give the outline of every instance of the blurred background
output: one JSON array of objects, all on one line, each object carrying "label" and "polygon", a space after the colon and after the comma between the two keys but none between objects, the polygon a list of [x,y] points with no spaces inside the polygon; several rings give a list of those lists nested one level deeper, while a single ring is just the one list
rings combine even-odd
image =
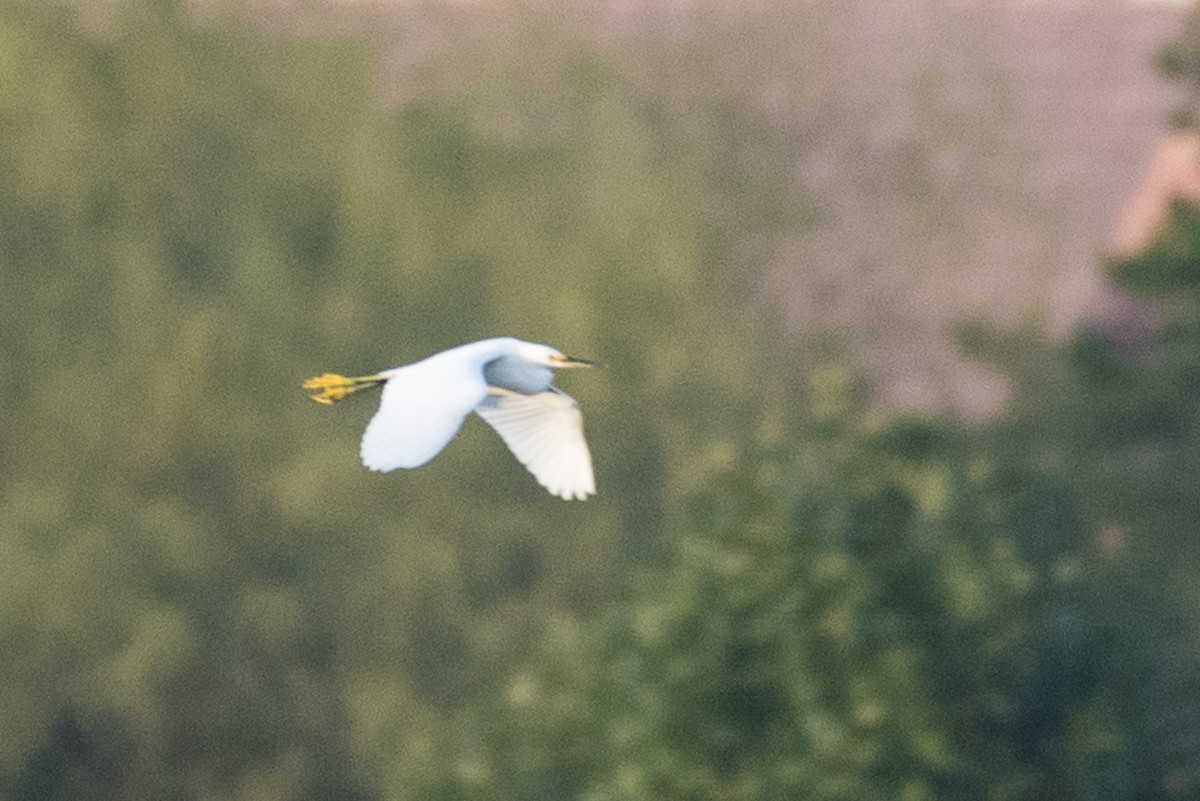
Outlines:
[{"label": "blurred background", "polygon": [[[1140,2],[466,0],[0,0],[0,696],[0,799],[626,801],[1200,799],[1200,181],[1200,17],[1188,5]],[[319,408],[298,387],[316,372],[367,373],[496,333],[543,341],[608,366],[561,382],[583,405],[600,495],[582,504],[550,498],[478,420],[423,470],[378,476],[359,466],[356,446],[374,399]]]}]

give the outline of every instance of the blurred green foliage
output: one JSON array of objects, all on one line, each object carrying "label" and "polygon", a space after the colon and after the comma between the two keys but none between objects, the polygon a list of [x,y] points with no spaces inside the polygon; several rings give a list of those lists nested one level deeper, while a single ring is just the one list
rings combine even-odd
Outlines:
[{"label": "blurred green foliage", "polygon": [[[233,15],[200,21],[169,0],[128,4],[104,31],[86,32],[63,7],[0,0],[0,354],[8,375],[0,460],[0,794],[16,799],[1016,799],[1187,798],[1200,786],[1195,634],[1197,374],[1185,354],[1197,331],[1176,327],[1132,355],[1100,334],[1058,349],[1032,334],[964,336],[971,350],[1014,376],[1011,416],[971,430],[951,420],[884,420],[869,409],[867,389],[834,350],[789,342],[749,291],[759,258],[814,213],[794,191],[792,141],[728,88],[721,59],[664,50],[655,81],[630,72],[609,51],[541,16],[521,19],[522,38],[464,46],[426,66],[422,93],[391,109],[378,96],[379,56],[366,37],[267,32]],[[319,409],[297,389],[302,378],[327,369],[363,373],[498,332],[550,342],[610,366],[567,381],[584,406],[601,494],[583,505],[550,499],[476,422],[426,469],[400,475],[369,475],[354,456],[370,402]]]},{"label": "blurred green foliage", "polygon": [[1113,260],[1108,269],[1111,279],[1116,285],[1137,293],[1152,296],[1171,296],[1182,287],[1200,283],[1200,264],[1195,256],[1200,250],[1200,211],[1186,203],[1177,201],[1170,204],[1168,224],[1149,246],[1145,252],[1135,257]]}]

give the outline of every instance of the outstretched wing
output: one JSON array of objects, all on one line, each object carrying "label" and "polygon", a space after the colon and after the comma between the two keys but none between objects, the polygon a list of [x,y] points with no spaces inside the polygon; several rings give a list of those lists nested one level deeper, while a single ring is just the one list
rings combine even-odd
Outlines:
[{"label": "outstretched wing", "polygon": [[591,456],[583,434],[582,416],[574,399],[556,389],[527,396],[493,388],[491,392],[475,410],[499,435],[515,456],[549,492],[565,499],[583,499],[595,493]]},{"label": "outstretched wing", "polygon": [[390,371],[383,387],[379,408],[365,430],[360,447],[362,463],[371,470],[388,471],[400,468],[414,468],[424,464],[441,452],[459,430],[465,418],[487,395],[487,386],[480,371],[452,360],[433,358]]}]

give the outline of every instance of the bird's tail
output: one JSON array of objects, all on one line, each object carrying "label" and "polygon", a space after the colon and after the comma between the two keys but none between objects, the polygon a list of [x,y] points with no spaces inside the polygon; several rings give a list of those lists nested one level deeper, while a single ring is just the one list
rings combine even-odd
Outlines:
[{"label": "bird's tail", "polygon": [[327,373],[306,380],[302,385],[303,389],[319,393],[311,396],[312,400],[320,404],[329,405],[348,396],[360,390],[380,386],[387,380],[387,376],[378,374],[369,376],[347,377],[339,374]]}]

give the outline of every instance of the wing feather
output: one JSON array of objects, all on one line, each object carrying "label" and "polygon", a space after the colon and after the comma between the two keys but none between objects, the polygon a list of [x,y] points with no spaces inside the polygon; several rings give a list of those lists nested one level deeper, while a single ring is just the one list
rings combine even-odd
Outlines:
[{"label": "wing feather", "polygon": [[379,408],[367,426],[360,445],[360,455],[364,466],[377,471],[388,471],[400,468],[414,468],[424,464],[441,452],[460,429],[465,418],[487,395],[487,386],[480,371],[451,359],[433,358],[393,370],[383,387]]},{"label": "wing feather", "polygon": [[516,394],[493,388],[492,392],[474,409],[499,435],[514,455],[549,492],[565,499],[583,499],[595,493],[594,477],[590,453],[583,432],[582,416],[574,399],[564,393],[555,390],[529,395]]}]

